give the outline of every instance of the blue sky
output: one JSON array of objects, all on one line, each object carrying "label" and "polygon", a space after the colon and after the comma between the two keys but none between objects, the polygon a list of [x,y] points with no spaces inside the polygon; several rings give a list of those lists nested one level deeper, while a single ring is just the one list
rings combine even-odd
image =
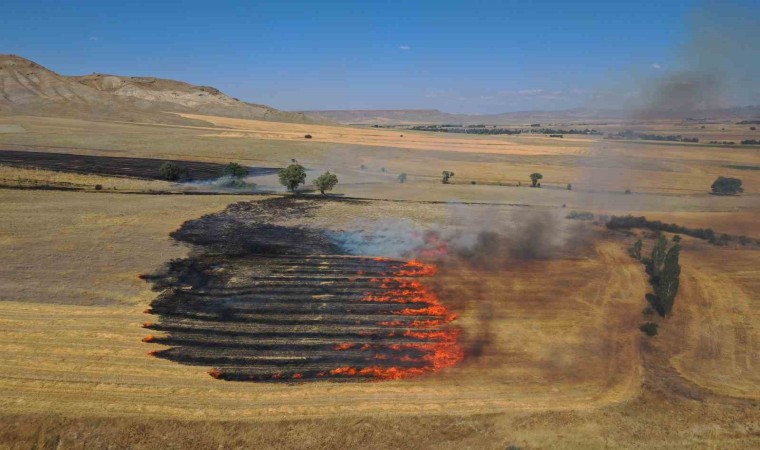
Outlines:
[{"label": "blue sky", "polygon": [[[675,67],[679,49],[688,37],[688,19],[699,2],[686,0],[592,1],[287,1],[145,2],[4,0],[0,8],[0,52],[22,55],[60,73],[71,75],[96,72],[126,75],[149,75],[214,86],[235,97],[284,109],[363,109],[436,108],[453,112],[498,112],[535,109],[560,109],[613,101],[637,82]],[[757,0],[743,3],[757,8]]]}]

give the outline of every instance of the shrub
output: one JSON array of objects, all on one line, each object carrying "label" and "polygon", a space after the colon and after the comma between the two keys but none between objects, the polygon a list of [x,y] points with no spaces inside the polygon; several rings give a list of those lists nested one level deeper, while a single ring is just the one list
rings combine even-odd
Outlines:
[{"label": "shrub", "polygon": [[212,183],[214,187],[222,188],[237,189],[250,188],[254,188],[256,184],[252,184],[247,183],[240,178],[234,176],[226,175],[217,179]]},{"label": "shrub", "polygon": [[237,163],[231,162],[226,165],[223,171],[223,175],[235,178],[242,178],[248,175],[248,169]]},{"label": "shrub", "polygon": [[594,214],[590,212],[586,211],[571,211],[566,217],[567,219],[586,220],[594,220]]},{"label": "shrub", "polygon": [[543,175],[539,173],[531,173],[530,178],[532,183],[532,187],[540,187],[540,183],[538,181],[542,179],[543,179]]},{"label": "shrub", "polygon": [[455,175],[454,172],[450,171],[443,171],[442,174],[442,183],[445,184],[449,184],[449,179]]},{"label": "shrub", "polygon": [[188,178],[188,173],[187,169],[183,168],[172,162],[165,162],[160,166],[159,171],[161,177],[169,181],[176,181],[182,178]]},{"label": "shrub", "polygon": [[331,173],[327,171],[314,180],[313,179],[313,184],[315,185],[322,195],[324,195],[326,191],[332,190],[334,186],[338,183],[338,179],[336,175]]},{"label": "shrub", "polygon": [[405,183],[407,179],[407,174],[405,173],[401,173],[400,175],[399,173],[398,179],[400,183]]},{"label": "shrub", "polygon": [[742,183],[741,179],[735,178],[725,177],[719,176],[714,182],[711,186],[712,193],[718,195],[736,195],[743,192]]},{"label": "shrub", "polygon": [[295,192],[298,186],[306,181],[306,172],[304,167],[299,164],[291,164],[286,168],[278,170],[278,175],[280,183],[287,188],[288,191]]},{"label": "shrub", "polygon": [[643,324],[638,328],[648,336],[652,337],[657,335],[658,333],[658,324],[652,322],[648,322]]},{"label": "shrub", "polygon": [[312,137],[312,135],[308,134],[307,134],[303,137],[306,139],[311,139]]}]

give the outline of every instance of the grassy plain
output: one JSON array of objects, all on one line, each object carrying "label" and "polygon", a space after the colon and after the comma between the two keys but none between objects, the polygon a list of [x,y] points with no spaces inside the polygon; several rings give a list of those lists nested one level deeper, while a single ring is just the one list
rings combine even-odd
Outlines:
[{"label": "grassy plain", "polygon": [[[649,339],[639,332],[648,284],[642,267],[625,254],[632,238],[598,232],[584,253],[577,256],[512,264],[486,274],[442,269],[448,283],[441,299],[460,313],[466,340],[487,334],[489,345],[456,368],[421,379],[376,383],[255,384],[215,381],[202,368],[177,364],[148,356],[142,312],[155,294],[137,276],[189,251],[167,236],[184,221],[221,209],[233,201],[262,199],[256,196],[143,195],[122,193],[143,188],[129,183],[163,183],[2,168],[0,178],[20,177],[115,187],[115,193],[0,190],[0,284],[0,356],[5,361],[0,370],[0,441],[9,447],[68,448],[132,447],[137,448],[193,448],[262,446],[324,448],[506,448],[750,448],[760,446],[758,402],[760,251],[744,248],[721,248],[688,238],[684,240],[682,285],[672,318],[660,319],[660,335]],[[412,141],[360,128],[330,127],[331,138],[320,140],[316,126],[265,123],[271,128],[247,130],[255,125],[214,118],[214,124],[244,130],[234,137],[216,137],[231,130],[91,122],[13,116],[0,122],[22,126],[27,132],[0,134],[1,147],[116,156],[134,156],[281,166],[295,158],[309,168],[335,170],[342,181],[335,194],[380,199],[361,208],[345,202],[325,202],[310,225],[337,228],[383,219],[407,219],[424,227],[449,222],[454,212],[502,223],[532,211],[586,209],[610,214],[633,213],[661,220],[758,238],[760,172],[727,168],[726,165],[758,165],[758,149],[614,142],[588,138],[561,141],[530,137],[474,139],[416,133]],[[741,197],[715,197],[706,193],[717,174],[742,177],[747,192]],[[527,181],[533,170],[545,174],[545,189],[506,186]],[[454,185],[442,185],[438,179],[441,170],[455,170]],[[276,187],[272,176],[253,179],[260,187]],[[493,205],[447,205],[452,199]],[[399,172],[409,173],[409,182],[402,185],[395,179]],[[308,142],[299,135],[307,131],[315,136]]]}]

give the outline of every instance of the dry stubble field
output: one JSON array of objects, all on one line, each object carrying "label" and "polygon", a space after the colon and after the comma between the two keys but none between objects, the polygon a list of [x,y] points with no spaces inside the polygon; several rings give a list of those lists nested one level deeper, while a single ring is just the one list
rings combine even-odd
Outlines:
[{"label": "dry stubble field", "polygon": [[[502,448],[511,444],[527,448],[649,447],[654,448],[748,448],[758,445],[758,268],[758,250],[720,248],[690,239],[684,240],[682,289],[672,318],[661,322],[661,335],[649,340],[638,331],[647,283],[642,268],[625,254],[629,239],[598,235],[582,256],[517,263],[473,280],[465,270],[442,271],[448,286],[441,299],[460,313],[466,338],[480,335],[487,326],[489,344],[482,353],[445,372],[421,379],[371,383],[256,384],[215,381],[201,367],[185,366],[147,356],[142,311],[155,294],[137,276],[189,251],[167,237],[182,222],[223,208],[234,201],[262,197],[133,195],[112,193],[1,190],[0,247],[3,253],[0,352],[5,363],[0,371],[2,442],[23,447],[96,447],[111,444],[146,448],[240,446],[253,442],[283,447],[371,447]],[[497,154],[393,147],[358,146],[294,140],[204,137],[208,130],[13,117],[28,133],[0,135],[1,143],[56,147],[52,151],[227,162],[231,159],[258,165],[285,164],[293,156],[309,167],[332,167],[346,182],[338,193],[375,198],[399,198],[407,202],[379,201],[361,209],[346,202],[326,202],[311,224],[339,228],[363,219],[407,218],[421,225],[445,223],[452,215],[449,205],[418,202],[456,199],[534,205],[557,212],[561,204],[611,213],[628,210],[682,224],[756,236],[758,171],[722,170],[728,163],[757,164],[756,150],[730,149],[717,158],[709,155],[725,150],[711,147],[616,144],[605,153],[604,143],[589,140],[586,149]],[[634,160],[646,168],[623,171],[635,186],[652,186],[650,194],[623,194],[458,184],[445,187],[434,181],[440,166],[498,182],[537,168],[549,177],[580,185],[613,164],[626,166]],[[681,182],[697,190],[717,174],[739,174],[748,188],[745,197],[723,199],[696,192],[677,194]],[[499,222],[524,213],[525,206],[488,206],[488,217]],[[392,178],[403,169],[413,174],[407,187],[398,185]],[[463,206],[465,214],[481,214],[479,206]],[[356,169],[362,162],[370,167],[369,174]]]}]

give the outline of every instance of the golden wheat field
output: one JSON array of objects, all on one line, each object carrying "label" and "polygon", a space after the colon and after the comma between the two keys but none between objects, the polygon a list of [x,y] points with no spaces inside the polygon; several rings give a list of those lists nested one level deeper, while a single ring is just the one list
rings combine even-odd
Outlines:
[{"label": "golden wheat field", "polygon": [[[600,225],[565,219],[571,210],[610,215],[631,215],[760,240],[760,175],[757,148],[608,141],[593,137],[558,140],[526,136],[480,138],[332,125],[291,124],[184,114],[209,126],[170,126],[19,116],[1,117],[0,122],[26,131],[0,134],[0,149],[227,163],[233,161],[254,167],[283,167],[294,159],[308,168],[308,179],[329,168],[341,179],[329,200],[317,200],[317,194],[302,194],[304,204],[316,204],[314,213],[277,222],[336,231],[372,228],[375,224],[397,221],[422,231],[447,225],[465,231],[482,221],[507,225],[529,216],[555,219],[559,230],[580,227],[567,248],[550,258],[515,259],[493,268],[444,264],[430,281],[443,303],[456,313],[466,354],[458,365],[417,378],[382,381],[255,383],[217,380],[208,375],[209,366],[181,364],[147,354],[163,347],[143,342],[145,310],[159,293],[138,276],[160,270],[168,261],[197,253],[200,249],[169,237],[187,221],[218,213],[234,202],[260,202],[285,195],[274,174],[250,177],[255,194],[193,195],[206,188],[153,180],[0,166],[0,286],[0,441],[7,448],[252,448],[508,448],[754,448],[760,446],[760,294],[760,249],[733,243],[722,247],[683,235],[681,285],[671,317],[652,318],[643,314],[650,285],[643,266],[628,255],[628,248],[646,231],[612,232]],[[710,195],[710,184],[718,175],[741,177],[746,192],[733,198]],[[659,324],[659,335],[648,338],[638,327],[649,319]],[[650,124],[652,130],[684,133],[680,124]],[[543,173],[542,189],[529,188],[531,172]],[[451,184],[440,183],[442,170],[455,171]],[[408,175],[407,183],[398,183],[400,172]]]}]

